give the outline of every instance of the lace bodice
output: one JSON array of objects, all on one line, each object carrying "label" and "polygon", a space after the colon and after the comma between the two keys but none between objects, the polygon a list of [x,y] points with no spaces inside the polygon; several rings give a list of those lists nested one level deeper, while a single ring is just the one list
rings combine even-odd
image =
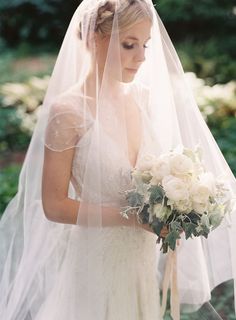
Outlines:
[{"label": "lace bodice", "polygon": [[[101,201],[105,204],[111,204],[115,205],[120,203],[124,197],[123,192],[131,187],[131,170],[132,168],[127,160],[117,148],[115,144],[106,132],[102,131],[102,139],[105,143],[98,150],[94,150],[100,158],[101,179],[99,183],[102,187],[100,191],[92,182],[87,188],[92,196],[94,202]],[[83,176],[87,169],[87,159],[90,146],[90,140],[93,129],[92,125],[80,140],[75,152],[72,169],[72,182],[79,198],[81,194],[83,185]],[[96,165],[89,168],[91,177],[96,175]],[[91,199],[90,195],[87,196]]]}]

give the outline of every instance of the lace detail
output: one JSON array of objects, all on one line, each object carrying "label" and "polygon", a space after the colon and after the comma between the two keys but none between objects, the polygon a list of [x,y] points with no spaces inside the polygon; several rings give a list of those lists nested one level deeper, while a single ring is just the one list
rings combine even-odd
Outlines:
[{"label": "lace detail", "polygon": [[[93,240],[96,244],[96,251],[92,253],[95,261],[102,259],[104,271],[104,277],[102,281],[103,289],[105,292],[104,320],[161,320],[160,313],[159,291],[156,272],[157,271],[156,250],[156,237],[155,235],[140,228],[134,229],[124,226],[119,227],[105,227],[97,234]],[[112,152],[108,153],[101,148],[96,151],[101,153],[102,171],[107,173],[102,175],[102,194],[97,195],[96,190],[91,183],[90,191],[94,202],[102,199],[103,203],[116,204],[120,204],[122,200],[120,192],[131,187],[130,171],[131,167],[124,159],[116,148],[114,142],[106,135],[104,148],[108,149]],[[78,191],[78,199],[82,189],[83,173],[86,168],[86,162],[90,139],[93,128],[91,127],[80,140],[75,153],[72,172],[75,186]],[[88,262],[84,256],[80,261],[80,265],[79,269],[84,270]],[[78,284],[83,291],[87,284],[83,282],[83,270],[81,274],[82,283]],[[82,305],[86,304],[86,299],[81,298],[78,303]],[[80,236],[86,236],[86,232],[82,228]],[[83,260],[84,268],[81,264],[81,260]],[[78,239],[78,243],[83,242]],[[116,167],[119,162],[119,168]]]}]

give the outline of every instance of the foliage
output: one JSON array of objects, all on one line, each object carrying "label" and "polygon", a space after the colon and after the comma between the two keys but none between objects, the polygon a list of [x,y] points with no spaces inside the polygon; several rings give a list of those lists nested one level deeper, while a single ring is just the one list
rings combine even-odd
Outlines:
[{"label": "foliage", "polygon": [[[234,77],[236,70],[235,56],[236,48],[236,17],[234,4],[234,0],[200,0],[194,5],[188,0],[154,0],[157,10],[164,22],[167,29],[179,52],[186,71],[192,71],[202,78],[207,78],[213,83],[224,83],[229,81]],[[73,13],[81,0],[70,0],[66,1],[58,0],[11,0],[13,1],[1,0],[0,5],[0,50],[4,45],[16,48],[20,45],[23,53],[27,54],[28,50],[43,45],[47,52],[58,50],[58,47],[62,40]],[[34,44],[34,46],[28,46],[27,43]]]},{"label": "foliage", "polygon": [[186,30],[188,36],[190,35],[195,39],[205,40],[214,35],[220,36],[233,35],[235,30],[235,15],[234,8],[235,4],[233,0],[200,0],[194,4],[188,0],[155,0],[157,10],[167,26],[171,35],[175,35],[175,39],[182,39],[186,37]]},{"label": "foliage", "polygon": [[5,48],[5,50],[1,52],[0,67],[0,75],[1,73],[0,81],[0,85],[9,82],[13,83],[18,82],[27,82],[29,78],[35,76],[40,78],[46,75],[51,74],[56,58],[54,54],[50,53],[51,54],[46,53],[48,48],[42,47],[40,48],[32,46],[29,44],[23,43],[15,49],[9,49]]},{"label": "foliage", "polygon": [[221,150],[231,169],[235,176],[236,176],[236,148],[235,144],[236,138],[236,117],[231,116],[229,117],[214,117],[214,115],[212,115],[208,117],[208,124]]},{"label": "foliage", "polygon": [[11,150],[12,151],[24,150],[27,146],[29,144],[30,138],[30,134],[21,129],[22,119],[16,111],[15,109],[11,108],[0,108],[0,153]]},{"label": "foliage", "polygon": [[0,127],[0,149],[2,152],[10,149],[13,151],[25,149],[28,144],[37,119],[37,108],[42,102],[49,79],[46,75],[44,78],[40,79],[36,77],[32,77],[26,83],[7,83],[1,86],[0,87],[0,95],[1,93],[0,105]]},{"label": "foliage", "polygon": [[0,200],[1,198],[0,205],[0,216],[4,210],[6,206],[15,194],[16,194],[17,190],[17,178],[19,175],[20,170],[21,166],[19,165],[12,165],[0,171],[0,186],[1,184],[0,192]]},{"label": "foliage", "polygon": [[192,73],[187,73],[186,75],[188,82],[190,82],[195,94],[196,99],[203,115],[210,129],[230,167],[234,174],[236,175],[236,164],[235,160],[236,156],[236,148],[235,144],[236,138],[236,82],[232,81],[227,84],[223,85],[218,84],[211,87],[207,85],[204,80],[196,78],[196,76]]},{"label": "foliage", "polygon": [[236,66],[234,54],[230,51],[236,51],[236,39],[232,36],[227,36],[222,39],[214,37],[209,38],[207,41],[201,40],[198,41],[187,38],[177,42],[176,47],[185,71],[191,71],[195,73],[198,77],[206,80],[207,84],[212,85],[218,83],[226,83],[230,81],[235,78],[236,70]]},{"label": "foliage", "polygon": [[193,71],[201,78],[208,78],[211,83],[226,83],[234,78],[236,71],[235,55],[236,49],[236,17],[234,0],[201,0],[194,4],[188,0],[155,0],[157,10],[164,22],[169,34],[177,47],[179,53],[183,64],[186,71]]},{"label": "foliage", "polygon": [[72,15],[79,3],[79,1],[73,0],[61,1],[63,0],[11,0],[13,1],[2,0],[0,3],[0,10],[1,14],[0,19],[0,31],[4,39],[12,46],[23,41],[27,41],[31,43],[38,43],[40,40],[42,44],[44,41],[51,42],[51,46],[56,43],[61,42],[63,36]]}]

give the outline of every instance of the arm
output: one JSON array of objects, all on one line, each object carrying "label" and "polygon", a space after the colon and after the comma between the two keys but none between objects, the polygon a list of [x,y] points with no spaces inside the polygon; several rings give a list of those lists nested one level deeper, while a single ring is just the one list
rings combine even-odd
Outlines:
[{"label": "arm", "polygon": [[83,203],[83,207],[85,210],[80,210],[81,202],[68,198],[68,190],[71,177],[71,170],[73,158],[75,150],[74,148],[60,152],[53,151],[45,147],[42,187],[42,199],[45,215],[49,220],[60,223],[71,224],[76,224],[78,219],[78,224],[86,226],[87,224],[87,212],[97,212],[97,210],[101,210],[102,216],[102,226],[115,226],[120,225],[132,226],[137,225],[136,217],[132,216],[127,220],[122,217],[119,212],[119,208],[111,207],[99,207],[94,204],[87,204]]},{"label": "arm", "polygon": [[[78,224],[82,226],[87,226],[87,213],[89,210],[96,213],[97,210],[101,210],[102,218],[102,226],[133,226],[142,228],[150,232],[154,233],[150,226],[147,224],[139,224],[135,216],[131,215],[129,219],[126,219],[121,216],[119,212],[119,208],[111,207],[98,207],[94,204],[88,204],[86,210],[79,211],[81,203],[68,197],[68,191],[71,175],[71,168],[75,149],[73,148],[60,152],[52,151],[45,146],[45,151],[43,171],[42,188],[42,200],[45,216],[50,220],[58,223],[71,224]],[[167,232],[163,230],[163,236],[166,236]]]}]

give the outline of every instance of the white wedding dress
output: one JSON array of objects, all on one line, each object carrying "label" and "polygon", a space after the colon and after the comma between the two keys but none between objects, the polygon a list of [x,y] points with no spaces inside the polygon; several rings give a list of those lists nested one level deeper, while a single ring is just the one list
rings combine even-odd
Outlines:
[{"label": "white wedding dress", "polygon": [[[161,320],[160,309],[159,289],[157,275],[157,258],[156,235],[141,228],[136,228],[125,226],[104,227],[98,232],[94,233],[93,243],[96,243],[96,252],[92,247],[89,251],[84,240],[87,235],[86,228],[75,226],[70,236],[70,241],[76,244],[72,252],[66,253],[74,258],[65,260],[68,265],[64,266],[65,274],[57,284],[35,320],[89,320],[93,319],[112,320]],[[101,154],[102,170],[107,174],[102,174],[102,195],[99,193],[98,200],[102,197],[102,202],[110,205],[120,203],[120,191],[128,189],[130,185],[130,165],[109,136],[104,132],[103,139],[106,143],[104,149],[92,150]],[[79,201],[82,188],[83,174],[85,170],[89,142],[93,129],[92,119],[91,126],[80,139],[75,152],[72,169],[72,183],[76,193],[76,197]],[[102,260],[104,274],[102,279],[97,279],[95,264],[92,274],[94,286],[93,291],[101,290],[105,298],[102,306],[95,302],[87,306],[87,272],[88,252],[90,261]],[[96,204],[96,188],[91,184],[88,189]],[[137,163],[144,148],[144,140],[138,156]],[[103,288],[95,288],[99,285]]]}]

